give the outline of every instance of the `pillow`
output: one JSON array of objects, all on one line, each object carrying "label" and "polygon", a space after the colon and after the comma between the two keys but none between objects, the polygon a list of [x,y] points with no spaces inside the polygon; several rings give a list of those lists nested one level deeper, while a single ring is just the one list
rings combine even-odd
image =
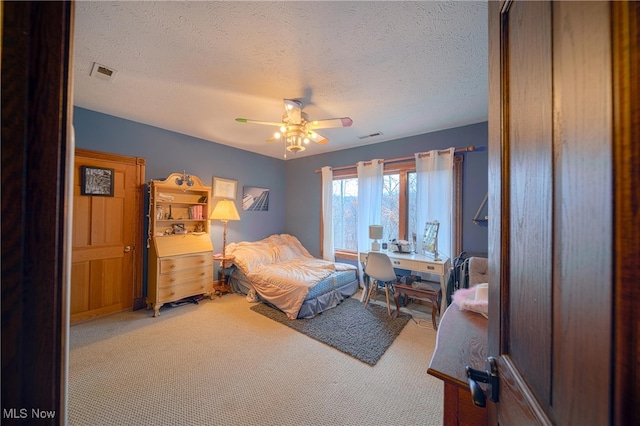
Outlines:
[{"label": "pillow", "polygon": [[302,258],[313,258],[303,245],[299,241],[296,237],[288,234],[274,234],[262,240],[254,242],[248,242],[232,243],[227,246],[226,250],[226,254],[235,256],[234,264],[246,274],[257,271],[259,269],[272,263]]},{"label": "pillow", "polygon": [[310,258],[313,257],[308,251],[300,242],[297,238],[291,235],[287,234],[280,234],[280,247],[286,247],[286,251],[285,251],[287,258],[286,260],[295,258],[304,257]]},{"label": "pillow", "polygon": [[268,244],[262,240],[257,242],[242,242],[229,244],[227,247],[226,253],[234,256],[234,264],[246,274],[253,272],[275,261],[275,254]]},{"label": "pillow", "polygon": [[467,310],[479,313],[488,318],[488,283],[481,283],[471,288],[459,289],[453,295],[453,302],[462,310]]}]

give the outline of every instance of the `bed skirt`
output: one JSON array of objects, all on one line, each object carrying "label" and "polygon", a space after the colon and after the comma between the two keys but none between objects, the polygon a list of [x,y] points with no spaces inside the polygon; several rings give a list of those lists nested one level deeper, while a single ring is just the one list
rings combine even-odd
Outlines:
[{"label": "bed skirt", "polygon": [[[349,270],[347,271],[337,271],[328,276],[311,289],[307,295],[299,311],[297,318],[310,318],[328,309],[335,307],[345,299],[358,292],[359,284],[355,270]],[[238,268],[233,268],[234,270],[228,277],[228,282],[231,288],[235,293],[248,294],[252,287],[247,277]]]}]

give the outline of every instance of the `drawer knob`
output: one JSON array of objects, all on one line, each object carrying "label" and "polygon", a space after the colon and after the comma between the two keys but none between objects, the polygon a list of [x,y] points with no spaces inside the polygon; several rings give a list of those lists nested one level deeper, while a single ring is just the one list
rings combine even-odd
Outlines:
[{"label": "drawer knob", "polygon": [[432,266],[427,266],[427,269],[432,270],[434,270],[436,268]]},{"label": "drawer knob", "polygon": [[176,294],[175,291],[172,291],[171,294],[171,296],[174,296]]},{"label": "drawer knob", "polygon": [[174,282],[177,280],[175,278],[171,278],[170,282]]},{"label": "drawer knob", "polygon": [[177,266],[174,264],[173,264],[169,267],[172,269],[173,269]]},{"label": "drawer knob", "polygon": [[201,274],[199,275],[204,276],[205,274],[205,272],[201,272]]}]

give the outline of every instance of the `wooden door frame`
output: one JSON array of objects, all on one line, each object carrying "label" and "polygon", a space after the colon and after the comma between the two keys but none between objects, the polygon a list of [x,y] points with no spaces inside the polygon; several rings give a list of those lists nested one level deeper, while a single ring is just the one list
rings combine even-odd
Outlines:
[{"label": "wooden door frame", "polygon": [[[68,209],[70,203],[73,165],[73,143],[69,138],[72,120],[72,67],[74,6],[72,2],[2,2],[2,182],[2,409],[53,410],[56,416],[46,424],[66,424],[67,331],[69,314],[67,308],[70,256]],[[3,419],[9,424],[19,420]]]},{"label": "wooden door frame", "polygon": [[145,301],[143,295],[143,274],[144,254],[146,251],[146,240],[143,235],[144,225],[144,199],[143,188],[145,181],[145,171],[146,159],[139,157],[134,157],[102,152],[76,148],[75,151],[75,156],[85,158],[131,165],[136,167],[136,195],[135,204],[137,212],[136,217],[139,219],[135,222],[134,233],[134,238],[135,244],[133,256],[134,285],[133,290],[133,310],[141,309],[145,307]]}]

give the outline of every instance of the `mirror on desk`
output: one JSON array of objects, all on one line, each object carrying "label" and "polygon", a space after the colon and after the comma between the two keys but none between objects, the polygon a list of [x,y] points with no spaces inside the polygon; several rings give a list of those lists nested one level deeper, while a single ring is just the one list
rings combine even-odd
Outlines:
[{"label": "mirror on desk", "polygon": [[434,260],[436,261],[440,260],[438,256],[438,239],[439,222],[436,220],[432,222],[426,222],[423,240],[422,248],[424,254],[433,256]]}]

